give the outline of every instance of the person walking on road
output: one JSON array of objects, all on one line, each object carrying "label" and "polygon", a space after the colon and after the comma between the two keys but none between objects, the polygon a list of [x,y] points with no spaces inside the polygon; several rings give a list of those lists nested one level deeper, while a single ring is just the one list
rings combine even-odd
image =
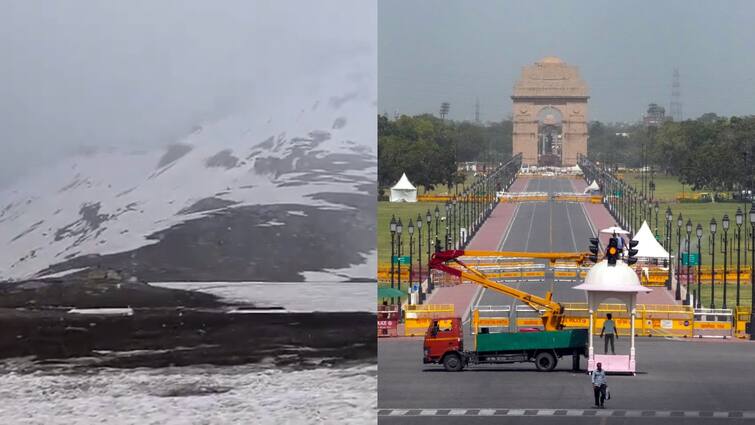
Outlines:
[{"label": "person walking on road", "polygon": [[607,382],[605,370],[602,369],[602,364],[600,362],[596,364],[597,368],[594,372],[593,370],[591,379],[593,386],[595,402],[595,407],[603,408],[606,397]]},{"label": "person walking on road", "polygon": [[610,340],[612,354],[616,355],[615,352],[614,339],[618,339],[615,323],[612,319],[612,314],[608,312],[607,317],[604,323],[600,335],[601,338],[604,338],[604,354],[607,354],[608,346]]}]

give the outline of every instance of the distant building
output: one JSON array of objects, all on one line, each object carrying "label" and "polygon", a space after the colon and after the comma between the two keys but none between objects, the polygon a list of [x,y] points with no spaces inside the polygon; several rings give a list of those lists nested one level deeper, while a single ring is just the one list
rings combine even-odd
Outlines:
[{"label": "distant building", "polygon": [[643,117],[643,122],[646,127],[656,127],[660,126],[669,119],[665,114],[665,108],[654,103],[648,105],[647,113]]}]

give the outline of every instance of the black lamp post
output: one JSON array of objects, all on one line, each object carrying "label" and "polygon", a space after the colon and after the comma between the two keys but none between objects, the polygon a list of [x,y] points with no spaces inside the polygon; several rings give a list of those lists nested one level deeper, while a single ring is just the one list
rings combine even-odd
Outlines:
[{"label": "black lamp post", "polygon": [[692,229],[692,223],[689,218],[685,226],[687,235],[686,242],[686,250],[688,257],[686,272],[686,279],[685,279],[687,291],[685,297],[685,305],[690,305],[690,286],[689,281],[690,283],[690,241]]},{"label": "black lamp post", "polygon": [[[654,200],[654,196],[655,186],[654,180],[651,179],[650,184],[649,182],[650,190],[650,200],[652,201]],[[651,177],[652,175],[652,167],[651,169]]]},{"label": "black lamp post", "polygon": [[450,249],[449,248],[450,240],[450,210],[451,206],[450,202],[447,201],[445,204],[445,243],[444,245],[446,250]]},{"label": "black lamp post", "polygon": [[751,268],[750,272],[751,278],[751,307],[750,330],[750,339],[755,341],[755,274],[753,268],[755,268],[755,202],[753,202],[750,209],[749,214],[751,242],[750,246],[751,252]]},{"label": "black lamp post", "polygon": [[460,237],[458,228],[460,227],[460,222],[457,217],[457,200],[455,196],[452,201],[453,205],[454,214],[453,215],[454,219],[453,226],[453,234],[452,238],[454,246],[454,249],[458,249],[457,237]]},{"label": "black lamp post", "polygon": [[438,205],[437,204],[434,211],[435,219],[435,239],[438,240],[439,238],[439,219],[440,213]]},{"label": "black lamp post", "polygon": [[408,292],[413,292],[411,291],[413,283],[412,277],[413,271],[413,236],[415,228],[411,217],[407,227],[409,238],[409,267],[408,288]]},{"label": "black lamp post", "polygon": [[[400,217],[396,225],[397,241],[397,257],[402,257],[401,256],[402,247],[401,238],[403,227]],[[400,258],[398,258],[397,264],[398,274],[398,280],[397,278],[398,285],[398,289],[401,290],[401,263]]]},{"label": "black lamp post", "polygon": [[741,252],[741,228],[744,221],[744,216],[742,210],[738,206],[735,216],[735,222],[737,226],[736,241],[737,239],[737,264],[736,271],[737,269],[736,288],[736,306],[738,307],[740,304],[740,294]]},{"label": "black lamp post", "polygon": [[725,214],[722,220],[722,225],[724,232],[722,236],[722,245],[724,257],[723,284],[723,297],[722,308],[725,309],[727,308],[727,280],[728,266],[727,268],[728,260],[728,231],[730,223],[729,218],[727,214]]},{"label": "black lamp post", "polygon": [[701,308],[702,304],[701,303],[701,240],[703,233],[702,225],[698,223],[696,228],[697,244],[698,257],[697,270],[697,285],[696,304],[696,308]]},{"label": "black lamp post", "polygon": [[427,230],[427,254],[428,264],[427,262],[428,268],[427,272],[428,286],[428,291],[432,292],[433,288],[432,283],[430,266],[431,252],[431,238],[430,234],[431,234],[430,230],[431,226],[432,216],[428,208],[426,216]]},{"label": "black lamp post", "polygon": [[[423,283],[422,274],[422,227],[423,223],[421,214],[418,213],[416,224],[418,235],[418,252],[417,250],[418,256],[418,302],[422,304],[422,281]],[[429,256],[428,261],[429,263]]]},{"label": "black lamp post", "polygon": [[672,269],[671,256],[672,252],[671,245],[671,228],[673,217],[670,207],[667,207],[666,214],[666,238],[668,254],[669,255],[668,262],[668,269],[667,290],[672,290]]},{"label": "black lamp post", "polygon": [[677,271],[676,269],[677,284],[675,294],[675,300],[681,300],[681,282],[680,278],[681,260],[681,230],[683,223],[682,213],[679,213],[677,220],[677,259],[676,263]]},{"label": "black lamp post", "polygon": [[394,214],[391,219],[389,227],[391,235],[391,253],[390,276],[391,288],[394,288],[394,264],[395,258],[394,260],[395,254],[395,236],[397,229],[397,223]]},{"label": "black lamp post", "polygon": [[711,301],[710,308],[715,310],[715,252],[715,235],[717,228],[717,223],[713,217],[710,222],[710,227],[709,244],[711,256]]},{"label": "black lamp post", "polygon": [[654,204],[655,218],[655,232],[656,240],[658,237],[658,227],[659,223],[658,220],[659,208],[659,204],[657,200],[656,200]]}]

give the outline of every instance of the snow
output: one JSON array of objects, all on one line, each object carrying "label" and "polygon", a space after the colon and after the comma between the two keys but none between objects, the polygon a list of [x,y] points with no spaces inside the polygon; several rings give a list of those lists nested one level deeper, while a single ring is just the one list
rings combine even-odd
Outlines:
[{"label": "snow", "polygon": [[253,304],[257,307],[283,307],[289,312],[376,312],[375,289],[375,282],[215,282],[150,282],[151,285],[174,289],[195,290],[216,295],[227,301]]},{"label": "snow", "polygon": [[78,268],[74,268],[55,273],[48,274],[41,276],[36,277],[39,279],[58,278],[62,277],[82,271],[86,270],[90,267],[82,267]]},{"label": "snow", "polygon": [[[340,170],[324,170],[317,166],[301,170],[303,159],[321,158],[329,154],[367,155],[374,159],[376,106],[376,90],[374,65],[369,58],[359,58],[349,67],[320,78],[315,90],[287,96],[265,104],[265,113],[242,111],[216,121],[201,123],[201,129],[175,141],[192,149],[175,161],[157,168],[167,148],[138,152],[105,150],[85,156],[65,158],[0,192],[0,279],[23,279],[68,258],[91,254],[109,254],[128,251],[159,242],[146,237],[186,221],[205,216],[212,211],[183,214],[178,213],[200,200],[210,198],[235,203],[227,208],[288,203],[327,208],[347,209],[344,205],[313,199],[312,195],[323,192],[364,193],[359,185],[376,180],[377,165],[351,168],[339,166]],[[206,166],[207,159],[227,149],[238,161],[235,167]],[[308,109],[292,120],[291,111],[302,110],[301,105],[311,105],[319,101],[317,109]],[[290,172],[279,173],[274,168],[289,161],[296,166]],[[312,173],[319,169],[327,175],[323,180],[306,178],[306,173]],[[342,104],[332,99],[349,99]],[[354,78],[355,73],[366,78]],[[330,138],[320,138],[327,132]],[[334,122],[346,123],[335,127]]]},{"label": "snow", "polygon": [[376,423],[377,401],[377,366],[373,364],[339,369],[320,368],[311,370],[289,371],[255,365],[227,367],[198,366],[174,368],[124,370],[108,369],[91,370],[81,374],[37,372],[29,374],[12,372],[4,374],[0,394],[3,404],[0,410],[0,424],[80,425],[96,423],[119,425],[167,424],[171,425],[208,424],[355,424]]}]

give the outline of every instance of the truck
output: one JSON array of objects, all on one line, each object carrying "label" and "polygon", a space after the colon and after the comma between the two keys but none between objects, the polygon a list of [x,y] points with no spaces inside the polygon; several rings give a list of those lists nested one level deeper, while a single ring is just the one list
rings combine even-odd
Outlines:
[{"label": "truck", "polygon": [[534,329],[523,329],[518,332],[488,333],[485,328],[474,336],[474,350],[465,350],[462,319],[458,317],[439,317],[432,320],[424,336],[423,349],[423,364],[440,364],[448,371],[461,371],[469,365],[532,362],[539,371],[552,371],[563,356],[572,355],[572,368],[578,371],[580,356],[587,356],[588,329],[563,329],[562,321],[564,310],[563,306],[552,299],[552,292],[548,292],[542,297],[516,289],[490,279],[482,273],[461,262],[459,258],[466,255],[473,256],[506,256],[540,258],[545,258],[553,262],[559,259],[573,260],[581,264],[589,255],[585,253],[529,253],[517,252],[506,253],[482,251],[449,250],[451,251],[438,251],[431,257],[430,269],[440,270],[464,280],[479,284],[487,288],[501,292],[518,300],[540,312],[544,330]]}]

